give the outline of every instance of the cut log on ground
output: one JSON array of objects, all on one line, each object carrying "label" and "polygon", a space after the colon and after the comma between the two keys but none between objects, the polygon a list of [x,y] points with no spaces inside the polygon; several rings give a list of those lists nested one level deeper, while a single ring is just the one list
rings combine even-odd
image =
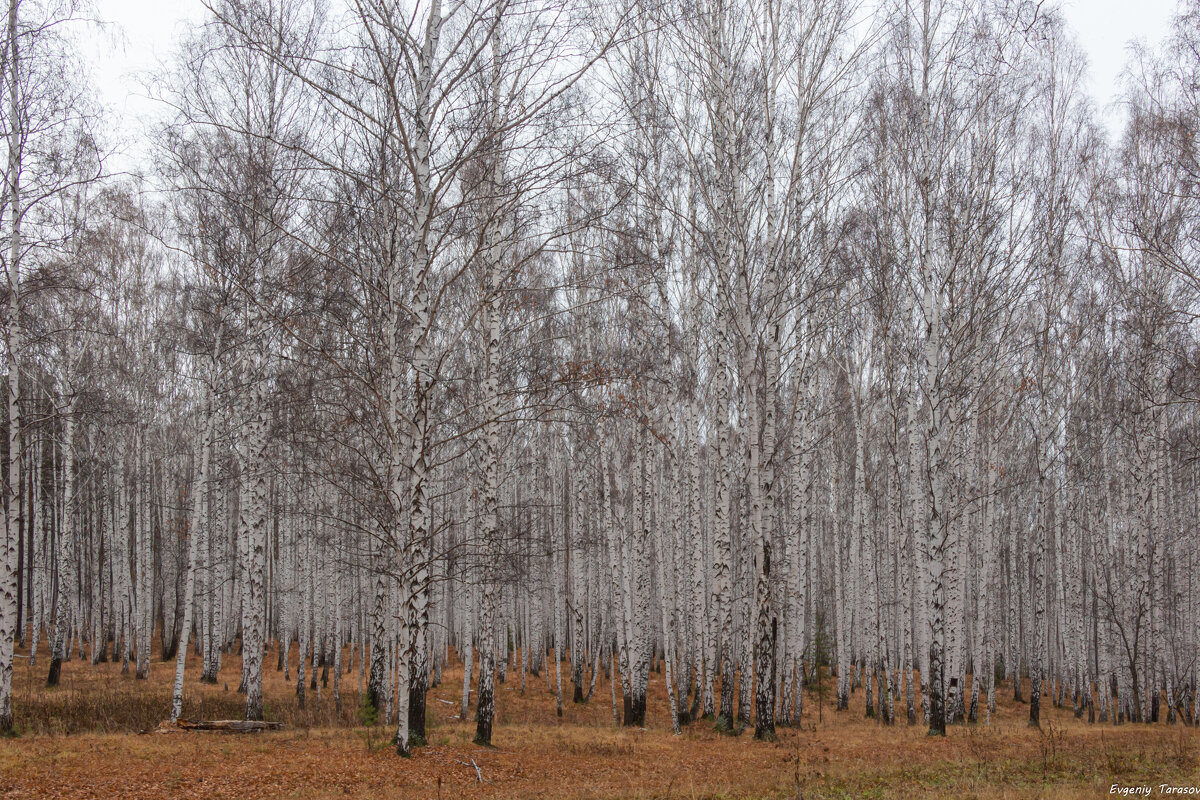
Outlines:
[{"label": "cut log on ground", "polygon": [[269,730],[279,730],[285,726],[280,722],[234,720],[194,720],[180,719],[175,722],[165,721],[158,726],[156,732],[163,733],[178,731],[213,731],[231,733],[252,733]]}]

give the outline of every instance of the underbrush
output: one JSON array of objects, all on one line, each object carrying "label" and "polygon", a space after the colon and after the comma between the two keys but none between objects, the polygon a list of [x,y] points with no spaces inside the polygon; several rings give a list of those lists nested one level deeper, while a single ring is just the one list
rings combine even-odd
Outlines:
[{"label": "underbrush", "polygon": [[[126,676],[103,684],[89,683],[22,691],[20,685],[14,697],[14,712],[18,734],[59,736],[89,733],[136,733],[152,730],[169,717],[171,702],[171,686],[137,680]],[[264,702],[264,719],[280,721],[290,728],[357,727],[354,696],[344,697],[340,713],[329,690],[319,699],[311,691],[302,709],[294,693],[275,691]],[[245,697],[225,684],[214,687],[199,685],[193,676],[184,691],[182,716],[187,719],[242,719],[245,713]]]},{"label": "underbrush", "polygon": [[[68,735],[84,733],[123,733],[138,732],[152,729],[169,716],[170,698],[137,687],[128,689],[94,689],[62,688],[40,692],[31,699],[16,698],[14,704],[15,715],[22,733],[41,735]],[[235,718],[244,713],[244,703],[237,694],[227,699],[204,696],[185,701],[183,716],[205,718]]]}]

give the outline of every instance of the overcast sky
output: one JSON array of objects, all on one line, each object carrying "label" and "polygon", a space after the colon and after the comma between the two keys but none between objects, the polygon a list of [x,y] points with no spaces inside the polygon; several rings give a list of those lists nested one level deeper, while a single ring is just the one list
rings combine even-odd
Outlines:
[{"label": "overcast sky", "polygon": [[1091,92],[1111,129],[1120,121],[1121,115],[1109,108],[1117,95],[1119,76],[1128,58],[1128,44],[1135,39],[1154,44],[1159,43],[1169,32],[1171,18],[1177,7],[1177,0],[1065,0],[1063,7],[1064,14],[1088,56]]},{"label": "overcast sky", "polygon": [[[98,12],[110,24],[107,35],[98,39],[92,58],[96,72],[96,81],[103,101],[112,113],[126,151],[118,160],[136,163],[135,151],[141,150],[141,121],[155,112],[154,104],[145,98],[140,75],[153,72],[170,57],[174,42],[189,20],[202,20],[205,10],[200,0],[97,0]],[[1127,58],[1127,44],[1135,38],[1157,44],[1168,31],[1170,18],[1177,5],[1176,0],[1064,0],[1064,11],[1090,60],[1090,90],[1112,134],[1119,126],[1122,118],[1119,109],[1111,107],[1117,94],[1118,78]]]}]

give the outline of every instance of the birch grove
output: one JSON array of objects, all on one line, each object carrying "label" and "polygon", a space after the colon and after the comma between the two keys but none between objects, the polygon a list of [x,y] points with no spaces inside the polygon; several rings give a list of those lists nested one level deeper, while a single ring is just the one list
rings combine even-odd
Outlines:
[{"label": "birch grove", "polygon": [[121,661],[136,680],[175,663],[171,718],[179,719],[194,681],[215,681],[223,658],[240,655],[246,720],[264,719],[263,670],[283,671],[303,702],[322,702],[330,669],[334,702],[369,707],[403,757],[426,742],[426,695],[451,663],[462,665],[460,718],[474,718],[477,744],[492,745],[506,693],[550,690],[555,704],[611,703],[614,725],[704,725],[765,740],[820,713],[810,693],[833,686],[836,713],[857,704],[881,725],[988,724],[1001,690],[1026,703],[1031,726],[1051,702],[1095,723],[1200,724],[1200,506],[1200,164],[1200,11],[1180,13],[1166,42],[1134,50],[1123,84],[1124,127],[1110,138],[1084,90],[1088,66],[1055,4],[982,0],[698,0],[675,4],[613,0],[212,0],[150,92],[170,109],[141,176],[107,168],[104,123],[70,39],[79,10],[62,0],[12,0],[0,64],[4,177],[0,218],[5,426],[0,574],[0,733],[13,730],[13,658],[27,657],[55,685],[66,660]]}]

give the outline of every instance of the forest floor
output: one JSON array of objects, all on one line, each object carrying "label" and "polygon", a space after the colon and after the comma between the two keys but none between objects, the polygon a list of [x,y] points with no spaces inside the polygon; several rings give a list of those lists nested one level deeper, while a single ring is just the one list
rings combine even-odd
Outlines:
[{"label": "forest floor", "polygon": [[[456,661],[428,698],[428,745],[401,760],[387,744],[391,729],[357,722],[358,666],[343,676],[342,713],[334,710],[332,674],[319,699],[312,690],[302,711],[296,701],[294,679],[286,683],[273,652],[265,662],[266,717],[288,722],[283,731],[244,735],[186,732],[140,734],[168,717],[174,664],[154,660],[148,681],[121,674],[121,663],[90,665],[77,657],[64,665],[60,687],[44,688],[48,658],[40,653],[35,667],[19,656],[13,687],[20,737],[0,741],[0,798],[438,798],[681,798],[1094,798],[1113,795],[1113,788],[1146,787],[1157,798],[1160,783],[1200,787],[1200,731],[1182,726],[1088,724],[1075,718],[1070,708],[1045,708],[1041,731],[1026,726],[1027,705],[1012,702],[1010,688],[1003,692],[991,724],[952,726],[946,739],[928,738],[922,725],[885,727],[863,716],[863,691],[854,693],[851,711],[834,713],[828,693],[806,695],[803,727],[781,729],[777,743],[759,743],[747,731],[736,737],[717,734],[710,722],[696,722],[674,737],[668,724],[663,676],[652,672],[650,710],[647,729],[614,728],[610,685],[601,676],[590,704],[573,704],[565,669],[563,717],[559,718],[545,676],[528,675],[523,695],[518,673],[497,686],[497,721],[491,749],[473,745],[473,710],[467,721],[458,720],[462,672]],[[239,718],[239,658],[226,656],[216,686],[198,684],[199,663],[190,661],[184,717]]]}]

